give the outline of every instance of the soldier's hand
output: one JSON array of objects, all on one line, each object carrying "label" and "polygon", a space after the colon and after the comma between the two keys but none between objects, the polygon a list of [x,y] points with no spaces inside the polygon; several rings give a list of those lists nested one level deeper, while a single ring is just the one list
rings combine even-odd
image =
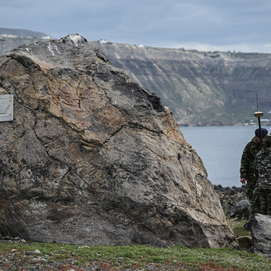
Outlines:
[{"label": "soldier's hand", "polygon": [[245,178],[241,178],[240,182],[243,184],[246,184],[246,179]]}]

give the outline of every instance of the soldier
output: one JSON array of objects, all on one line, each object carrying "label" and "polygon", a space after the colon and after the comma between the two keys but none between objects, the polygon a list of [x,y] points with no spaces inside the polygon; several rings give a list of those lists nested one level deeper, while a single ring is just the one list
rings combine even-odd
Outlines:
[{"label": "soldier", "polygon": [[[254,175],[255,173],[255,164],[254,162],[256,154],[260,151],[262,146],[261,142],[260,133],[260,129],[255,129],[255,135],[249,143],[244,148],[241,160],[240,174],[241,178],[240,181],[242,184],[246,184],[246,195],[250,202],[251,206],[251,212],[250,217],[248,221],[244,226],[246,229],[250,229],[252,224],[253,214],[259,212],[260,205],[259,204],[259,195],[256,190],[254,194],[252,193],[256,187],[256,179]],[[261,128],[262,138],[263,138],[269,133],[265,128]]]},{"label": "soldier", "polygon": [[269,136],[266,136],[261,151],[256,155],[255,160],[255,174],[257,178],[257,190],[260,196],[260,209],[259,213],[266,215],[271,215],[271,135],[267,135]]}]

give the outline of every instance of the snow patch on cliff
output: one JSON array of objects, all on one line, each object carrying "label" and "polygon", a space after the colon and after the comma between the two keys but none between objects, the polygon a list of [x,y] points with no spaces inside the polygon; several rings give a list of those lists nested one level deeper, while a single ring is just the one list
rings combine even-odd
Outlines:
[{"label": "snow patch on cliff", "polygon": [[71,34],[67,36],[67,40],[72,41],[75,46],[78,46],[78,44],[83,43],[86,41],[85,38],[84,38],[78,34]]}]

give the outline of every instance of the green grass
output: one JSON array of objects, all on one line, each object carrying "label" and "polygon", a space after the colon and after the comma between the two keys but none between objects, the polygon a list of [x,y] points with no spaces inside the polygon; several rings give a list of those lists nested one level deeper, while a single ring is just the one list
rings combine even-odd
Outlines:
[{"label": "green grass", "polygon": [[244,229],[244,224],[248,221],[244,220],[233,219],[229,219],[227,220],[229,225],[233,231],[236,238],[242,236],[247,236],[251,237],[251,231]]},{"label": "green grass", "polygon": [[[162,267],[166,270],[174,269],[175,270],[243,270],[271,270],[271,263],[269,259],[241,250],[236,250],[227,248],[207,249],[197,248],[191,249],[179,246],[167,248],[166,249],[151,247],[133,245],[129,246],[93,246],[73,245],[49,243],[35,243],[13,244],[0,243],[0,250],[1,258],[8,254],[12,255],[8,262],[20,262],[24,261],[25,264],[31,264],[31,257],[24,257],[24,252],[31,251],[40,250],[42,254],[38,256],[52,255],[49,257],[45,257],[46,262],[40,263],[44,270],[51,270],[44,268],[51,263],[55,263],[59,270],[67,270],[72,267],[69,263],[73,263],[72,269],[76,270],[84,270],[94,264],[94,263],[104,270],[121,270],[126,268],[141,269],[151,266]],[[16,249],[16,252],[10,253],[12,249]]]},{"label": "green grass", "polygon": [[[129,246],[97,246],[75,245],[48,243],[42,243],[28,242],[16,244],[0,243],[0,256],[9,260],[4,265],[0,262],[0,270],[12,270],[15,262],[17,270],[27,270],[34,264],[38,264],[42,270],[67,270],[96,270],[97,266],[101,270],[123,270],[127,268],[134,270],[169,270],[262,270],[271,270],[271,262],[268,258],[260,256],[256,254],[252,254],[243,249],[238,250],[227,248],[206,249],[200,248],[189,248],[178,246],[167,248],[167,249],[144,246],[133,245]],[[244,220],[228,219],[228,222],[236,237],[245,236],[251,236],[250,231],[244,230],[243,225],[247,222]],[[35,260],[35,256],[26,256],[25,252],[38,250],[42,253],[38,256],[47,260],[39,261]]]}]

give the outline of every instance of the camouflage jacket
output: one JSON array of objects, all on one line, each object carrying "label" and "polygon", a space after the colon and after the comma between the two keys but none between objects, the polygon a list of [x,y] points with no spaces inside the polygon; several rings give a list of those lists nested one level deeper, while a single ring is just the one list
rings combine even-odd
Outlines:
[{"label": "camouflage jacket", "polygon": [[[246,145],[243,151],[242,157],[241,160],[240,174],[241,178],[252,179],[254,179],[255,168],[255,164],[254,162],[256,154],[261,150],[261,144],[257,142],[257,140],[255,136],[254,136],[252,140]],[[256,183],[256,178],[255,181]]]},{"label": "camouflage jacket", "polygon": [[263,146],[260,152],[256,155],[255,160],[255,172],[258,177],[257,182],[257,184],[258,188],[263,189],[271,189],[271,147],[267,147]]}]

